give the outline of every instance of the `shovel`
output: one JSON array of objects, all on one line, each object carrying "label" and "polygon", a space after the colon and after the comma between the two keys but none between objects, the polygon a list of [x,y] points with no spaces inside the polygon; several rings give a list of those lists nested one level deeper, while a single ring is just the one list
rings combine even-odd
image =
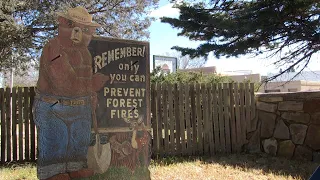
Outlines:
[{"label": "shovel", "polygon": [[106,172],[110,165],[111,159],[111,150],[110,143],[105,144],[101,144],[100,141],[99,132],[98,132],[96,116],[95,111],[94,109],[92,113],[93,120],[93,124],[96,135],[96,142],[94,146],[89,146],[87,156],[87,160],[88,168],[92,169],[94,172],[95,173],[102,174]]},{"label": "shovel", "polygon": [[100,139],[98,134],[96,134],[96,142],[94,146],[89,146],[88,151],[87,157],[87,161],[88,167],[94,171],[94,173],[102,174],[106,172],[110,165],[111,159],[111,150],[110,143],[104,144],[100,144]]}]

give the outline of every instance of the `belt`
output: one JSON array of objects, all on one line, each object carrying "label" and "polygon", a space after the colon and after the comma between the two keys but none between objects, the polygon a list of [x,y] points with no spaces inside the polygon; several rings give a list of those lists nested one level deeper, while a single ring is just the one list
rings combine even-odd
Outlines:
[{"label": "belt", "polygon": [[41,96],[37,96],[35,97],[45,102],[54,104],[59,103],[63,105],[70,106],[82,106],[87,104],[86,100],[82,99],[60,99],[52,97],[45,96],[39,97]]}]

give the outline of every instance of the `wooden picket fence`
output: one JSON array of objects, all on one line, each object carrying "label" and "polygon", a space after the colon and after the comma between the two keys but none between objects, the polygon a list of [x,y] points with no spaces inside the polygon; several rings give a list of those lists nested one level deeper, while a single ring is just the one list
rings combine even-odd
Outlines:
[{"label": "wooden picket fence", "polygon": [[233,153],[240,152],[243,146],[246,142],[246,133],[251,131],[252,127],[251,122],[256,116],[256,111],[254,95],[254,84],[244,83],[226,83],[222,84],[152,84],[151,91],[151,101],[153,140],[152,150],[154,154],[161,157],[169,155],[212,155],[216,153]]},{"label": "wooden picket fence", "polygon": [[1,125],[1,163],[13,161],[36,161],[36,130],[32,115],[32,106],[35,94],[34,87],[15,87],[11,89],[9,88],[4,89],[0,88],[0,109],[1,117],[0,121]]},{"label": "wooden picket fence", "polygon": [[[154,156],[181,155],[212,155],[216,153],[223,153],[240,152],[242,147],[246,140],[246,132],[250,131],[250,122],[256,116],[254,93],[254,88],[253,84],[234,83],[226,84],[151,84],[152,140],[152,153]],[[37,135],[32,113],[32,106],[34,99],[35,91],[34,87],[20,87],[14,88],[0,89],[0,95],[1,151],[1,164],[13,161],[35,161],[37,156]]]}]

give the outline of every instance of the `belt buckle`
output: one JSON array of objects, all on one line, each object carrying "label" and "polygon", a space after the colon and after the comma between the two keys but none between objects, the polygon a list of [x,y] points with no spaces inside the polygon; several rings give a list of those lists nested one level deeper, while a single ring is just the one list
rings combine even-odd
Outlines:
[{"label": "belt buckle", "polygon": [[85,103],[85,101],[83,100],[70,100],[70,105],[73,106],[84,105]]}]

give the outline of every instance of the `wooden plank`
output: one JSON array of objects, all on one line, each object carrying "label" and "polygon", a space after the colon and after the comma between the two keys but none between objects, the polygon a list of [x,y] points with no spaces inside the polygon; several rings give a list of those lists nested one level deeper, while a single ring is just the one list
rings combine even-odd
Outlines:
[{"label": "wooden plank", "polygon": [[235,83],[234,86],[235,105],[235,110],[236,126],[236,137],[237,144],[236,151],[239,152],[241,151],[242,141],[241,123],[240,104],[240,99],[239,84],[237,83]]},{"label": "wooden plank", "polygon": [[245,114],[246,122],[246,131],[247,133],[250,131],[251,123],[250,125],[251,118],[250,114],[251,108],[251,96],[249,88],[249,83],[245,83],[245,110],[246,116]]},{"label": "wooden plank", "polygon": [[6,88],[5,97],[6,116],[6,126],[7,130],[6,132],[7,140],[7,144],[6,148],[7,152],[7,157],[6,161],[9,162],[12,160],[11,157],[12,144],[11,139],[11,90],[10,88]]},{"label": "wooden plank", "polygon": [[162,156],[163,152],[163,145],[162,128],[162,117],[161,100],[161,89],[162,85],[160,83],[155,87],[157,87],[156,91],[157,97],[156,95],[157,111],[157,131],[158,143],[157,147],[159,156]]},{"label": "wooden plank", "polygon": [[206,84],[201,84],[202,102],[203,120],[203,129],[204,149],[204,153],[205,155],[209,155],[209,137],[208,139],[209,134],[208,129],[209,129],[208,122],[208,111],[209,113],[208,104],[208,96],[207,91]]},{"label": "wooden plank", "polygon": [[225,129],[224,125],[225,126],[223,106],[223,92],[222,85],[220,82],[218,85],[218,93],[219,91],[218,98],[219,96],[218,101],[219,116],[219,120],[220,138],[221,152],[225,153],[226,151],[226,146]]},{"label": "wooden plank", "polygon": [[201,155],[203,154],[203,135],[202,116],[201,99],[201,93],[200,84],[196,84],[196,95],[197,117],[197,130],[198,144],[198,154]]},{"label": "wooden plank", "polygon": [[192,134],[191,130],[190,113],[190,89],[189,84],[185,84],[184,86],[185,92],[184,90],[185,100],[185,120],[186,134],[187,140],[186,138],[187,147],[186,152],[188,155],[192,155],[191,134]]},{"label": "wooden plank", "polygon": [[179,109],[180,113],[180,130],[181,144],[182,150],[181,148],[182,155],[186,155],[186,146],[185,129],[185,124],[184,107],[184,85],[181,83],[179,83],[179,105],[180,111]]},{"label": "wooden plank", "polygon": [[[255,90],[254,83],[252,83],[250,84],[250,88],[251,104],[251,122],[256,118],[256,110],[255,95]],[[251,123],[251,126],[250,125],[251,129],[249,130],[254,131],[256,129],[256,125],[255,123]]]},{"label": "wooden plank", "polygon": [[23,120],[22,116],[23,112],[23,106],[22,102],[23,96],[23,91],[22,87],[18,87],[18,122],[19,138],[18,144],[19,148],[19,161],[23,161],[24,159],[23,154],[24,156],[23,147],[24,147],[23,144]]},{"label": "wooden plank", "polygon": [[152,115],[151,117],[152,135],[152,150],[153,154],[156,154],[157,152],[158,139],[157,136],[157,119],[156,102],[156,89],[155,91],[156,86],[155,83],[152,83],[151,86],[151,111]]},{"label": "wooden plank", "polygon": [[192,82],[192,84],[190,84],[190,90],[191,106],[191,116],[192,132],[192,155],[196,155],[197,147],[197,138],[198,138],[197,134],[197,130],[196,111],[196,101],[195,96],[196,98],[195,91],[195,86]]},{"label": "wooden plank", "polygon": [[232,147],[232,151],[233,153],[237,152],[237,141],[236,136],[237,138],[236,129],[236,124],[235,111],[235,107],[234,90],[234,84],[232,83],[230,83],[229,86],[230,103],[230,113],[231,119],[230,117],[231,131],[231,137]]},{"label": "wooden plank", "polygon": [[215,84],[213,84],[212,89],[213,108],[213,119],[214,137],[214,146],[215,152],[220,152],[221,150],[220,142],[219,129],[219,119],[218,114],[219,116],[218,107],[218,100],[217,95],[218,97],[217,89],[217,85]]},{"label": "wooden plank", "polygon": [[241,142],[241,146],[245,144],[246,140],[246,124],[245,113],[244,94],[245,96],[244,84],[242,83],[241,82],[239,86],[240,96],[240,113],[241,119],[240,117],[241,129],[241,137],[242,141]]},{"label": "wooden plank", "polygon": [[182,87],[178,87],[178,84],[174,84],[174,94],[175,100],[174,98],[175,118],[176,122],[175,124],[176,134],[175,132],[176,146],[176,154],[179,155],[181,154],[182,147],[181,144],[180,136],[181,132],[180,127],[180,121],[183,120],[180,116],[180,99],[179,95],[180,89]]},{"label": "wooden plank", "polygon": [[24,87],[23,107],[24,105],[23,112],[24,128],[25,147],[25,160],[28,161],[30,160],[30,148],[29,139],[30,141],[29,132],[29,100],[29,96],[28,87]]},{"label": "wooden plank", "polygon": [[169,138],[168,129],[169,131],[168,124],[168,109],[167,94],[168,96],[167,87],[167,83],[163,83],[162,86],[162,96],[163,94],[162,100],[163,118],[163,126],[164,144],[164,154],[162,155],[168,155],[169,149]]},{"label": "wooden plank", "polygon": [[174,108],[173,103],[174,103],[173,99],[172,84],[170,83],[169,82],[167,87],[168,91],[168,101],[169,119],[169,125],[170,139],[169,150],[171,155],[174,155],[175,153],[175,138],[174,131],[175,123],[174,112]]},{"label": "wooden plank", "polygon": [[231,140],[230,123],[230,116],[229,112],[230,106],[229,92],[228,85],[229,84],[225,83],[223,85],[224,104],[224,111],[225,129],[226,147],[226,151],[227,153],[231,153]]},{"label": "wooden plank", "polygon": [[35,92],[35,91],[34,87],[30,87],[29,91],[30,103],[29,111],[30,127],[30,143],[31,147],[30,152],[30,157],[32,161],[35,161],[36,159],[36,148],[35,129],[35,124],[33,119],[32,108],[34,100]]},{"label": "wooden plank", "polygon": [[17,100],[16,97],[17,99],[16,92],[16,87],[13,87],[12,90],[12,149],[13,161],[17,161],[17,131],[16,127],[17,123],[17,114],[16,110],[18,109],[16,107],[17,103],[16,105]]},{"label": "wooden plank", "polygon": [[5,163],[6,159],[5,160],[6,153],[6,149],[5,151],[6,145],[6,127],[5,110],[5,95],[4,97],[5,92],[3,88],[1,88],[0,91],[0,107],[1,117],[0,115],[1,121],[1,153],[1,162],[2,164]]},{"label": "wooden plank", "polygon": [[214,144],[213,127],[213,112],[212,95],[212,84],[208,84],[207,87],[208,106],[208,128],[209,148],[210,155],[214,155]]}]

